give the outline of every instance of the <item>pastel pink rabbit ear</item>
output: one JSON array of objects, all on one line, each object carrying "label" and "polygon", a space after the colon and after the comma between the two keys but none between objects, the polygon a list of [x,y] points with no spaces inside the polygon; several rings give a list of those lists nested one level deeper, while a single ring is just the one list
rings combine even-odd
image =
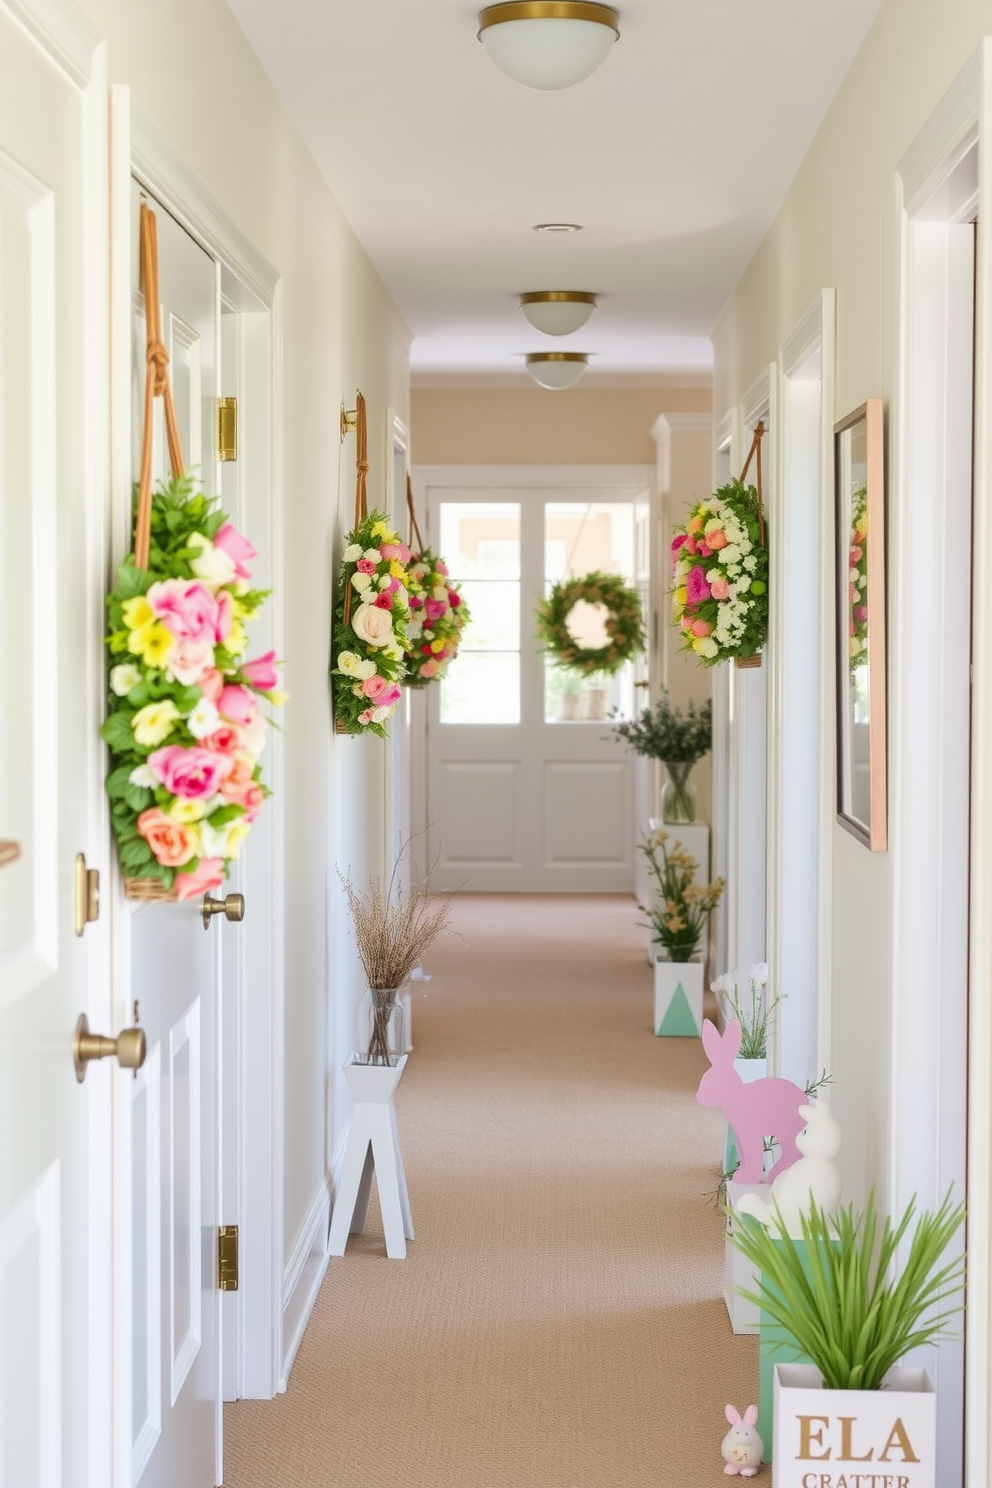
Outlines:
[{"label": "pastel pink rabbit ear", "polygon": [[[741,1416],[735,1407],[730,1404],[725,1405],[725,1414],[726,1418],[731,1425],[741,1425]],[[757,1418],[757,1414],[755,1414],[755,1421]]]},{"label": "pastel pink rabbit ear", "polygon": [[709,1019],[705,1019],[702,1024],[701,1035],[703,1047],[711,1062],[715,1063],[722,1048],[722,1040],[716,1025]]},{"label": "pastel pink rabbit ear", "polygon": [[724,1057],[730,1064],[737,1056],[740,1048],[742,1037],[742,1030],[740,1022],[735,1019],[728,1023],[724,1031],[723,1040]]},{"label": "pastel pink rabbit ear", "polygon": [[744,1419],[745,1423],[750,1426],[756,1425],[758,1418],[758,1406],[753,1404],[748,1406],[745,1412]]}]

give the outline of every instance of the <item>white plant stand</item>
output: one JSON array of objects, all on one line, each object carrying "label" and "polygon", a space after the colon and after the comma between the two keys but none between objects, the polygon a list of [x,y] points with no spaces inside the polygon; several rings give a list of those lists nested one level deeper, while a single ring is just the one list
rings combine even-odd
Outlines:
[{"label": "white plant stand", "polygon": [[736,1247],[731,1238],[735,1224],[740,1223],[737,1206],[744,1194],[757,1194],[767,1199],[770,1191],[768,1184],[743,1184],[730,1179],[727,1184],[727,1231],[725,1243],[725,1280],[724,1297],[733,1333],[737,1335],[758,1335],[760,1331],[760,1314],[757,1305],[741,1297],[736,1289],[741,1287],[756,1293],[759,1278],[753,1266]]},{"label": "white plant stand", "polygon": [[701,961],[675,962],[660,959],[654,961],[654,1014],[653,1025],[656,1036],[698,1037],[701,1033],[702,1021],[704,967]]},{"label": "white plant stand", "polygon": [[376,1177],[387,1255],[391,1259],[406,1258],[406,1241],[415,1237],[397,1128],[393,1097],[408,1058],[404,1053],[394,1065],[368,1065],[352,1062],[345,1066],[345,1073],[356,1101],[331,1219],[328,1249],[331,1256],[344,1256],[348,1235],[364,1233],[373,1172]]}]

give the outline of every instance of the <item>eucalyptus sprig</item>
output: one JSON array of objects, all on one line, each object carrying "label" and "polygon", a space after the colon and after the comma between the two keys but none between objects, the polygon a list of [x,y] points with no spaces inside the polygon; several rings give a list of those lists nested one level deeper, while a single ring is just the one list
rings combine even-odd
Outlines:
[{"label": "eucalyptus sprig", "polygon": [[694,699],[689,701],[684,712],[669,702],[667,690],[663,687],[653,710],[646,707],[637,719],[617,721],[614,726],[614,737],[628,744],[639,755],[671,762],[693,763],[708,753],[712,746],[712,704],[708,699],[697,709]]},{"label": "eucalyptus sprig", "polygon": [[910,1351],[948,1336],[947,1325],[962,1309],[966,1262],[962,1254],[941,1266],[941,1259],[964,1220],[964,1206],[952,1204],[950,1190],[937,1212],[920,1214],[903,1264],[898,1264],[899,1251],[916,1213],[915,1196],[898,1222],[886,1215],[880,1233],[874,1191],[864,1212],[849,1205],[828,1217],[811,1198],[809,1214],[802,1218],[802,1240],[793,1239],[782,1216],[773,1210],[770,1229],[746,1216],[733,1226],[731,1240],[756,1270],[757,1290],[739,1289],[741,1297],[757,1305],[793,1344],[799,1356],[807,1356],[819,1370],[827,1389],[878,1390],[888,1372]]}]

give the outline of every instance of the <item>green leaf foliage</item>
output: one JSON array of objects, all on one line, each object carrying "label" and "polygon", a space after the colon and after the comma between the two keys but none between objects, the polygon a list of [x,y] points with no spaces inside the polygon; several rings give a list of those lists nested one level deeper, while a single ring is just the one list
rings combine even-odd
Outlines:
[{"label": "green leaf foliage", "polygon": [[697,710],[694,700],[689,701],[684,712],[669,702],[666,690],[663,685],[655,709],[645,708],[635,720],[620,720],[614,724],[615,737],[629,744],[636,754],[664,761],[693,763],[709,752],[712,745],[712,704],[708,698]]},{"label": "green leaf foliage", "polygon": [[[550,655],[554,665],[585,675],[614,675],[645,648],[645,636],[640,599],[635,589],[625,583],[618,575],[593,570],[583,577],[563,580],[553,586],[547,599],[539,603],[536,618],[536,637]],[[581,601],[606,608],[605,628],[609,639],[603,646],[596,648],[581,646],[567,626],[571,610]]]}]

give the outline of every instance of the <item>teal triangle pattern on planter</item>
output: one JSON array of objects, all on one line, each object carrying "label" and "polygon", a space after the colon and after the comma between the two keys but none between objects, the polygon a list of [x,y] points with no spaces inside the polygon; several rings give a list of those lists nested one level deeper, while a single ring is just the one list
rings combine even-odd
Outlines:
[{"label": "teal triangle pattern on planter", "polygon": [[696,1037],[700,1036],[700,1030],[691,1011],[683,985],[678,982],[660,1027],[656,1031],[657,1036]]}]

